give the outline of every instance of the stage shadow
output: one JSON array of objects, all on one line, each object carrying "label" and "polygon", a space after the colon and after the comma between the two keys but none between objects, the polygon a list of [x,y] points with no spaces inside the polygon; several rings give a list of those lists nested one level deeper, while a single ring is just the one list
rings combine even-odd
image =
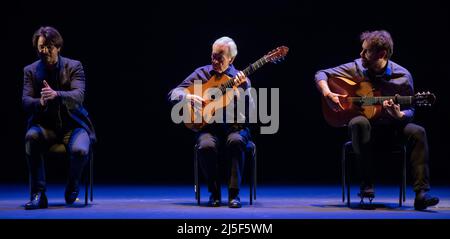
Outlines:
[{"label": "stage shadow", "polygon": [[[197,207],[208,208],[214,208],[209,206],[207,201],[199,203],[201,204],[199,206],[196,201],[193,202],[176,202],[171,204],[181,206]],[[222,201],[220,205],[220,207],[228,207],[228,203]],[[249,206],[250,206],[248,202],[241,202],[242,207]],[[254,206],[255,203],[254,202],[252,206]]]},{"label": "stage shadow", "polygon": [[[396,211],[407,211],[414,210],[414,207],[410,206],[405,206],[399,207],[399,203],[381,203],[383,202],[372,203],[372,205],[366,205],[362,206],[359,202],[355,202],[350,204],[350,207],[347,206],[347,204],[334,204],[330,205],[316,204],[310,205],[314,207],[327,208],[340,208],[345,209],[347,208],[353,210],[377,210]],[[433,211],[433,210],[428,209],[426,210],[417,211],[420,212],[437,213],[437,211]]]},{"label": "stage shadow", "polygon": [[[77,203],[70,205],[68,205],[64,203],[48,203],[48,208],[42,209],[33,209],[36,210],[53,210],[60,209],[77,208],[89,208],[93,206],[93,204],[90,204],[86,205],[83,203]],[[22,205],[19,207],[25,210],[25,205]]]}]

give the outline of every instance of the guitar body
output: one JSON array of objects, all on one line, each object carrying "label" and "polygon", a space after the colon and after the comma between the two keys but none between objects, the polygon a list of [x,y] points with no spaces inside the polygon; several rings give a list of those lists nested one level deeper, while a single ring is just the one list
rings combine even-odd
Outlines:
[{"label": "guitar body", "polygon": [[338,94],[347,95],[347,97],[340,97],[340,101],[344,109],[337,112],[333,111],[328,105],[325,98],[322,96],[322,109],[325,120],[330,125],[334,127],[341,127],[346,126],[351,119],[360,115],[364,116],[370,120],[379,117],[382,111],[382,105],[361,105],[345,99],[348,97],[369,97],[380,96],[379,92],[374,91],[371,83],[358,78],[354,79],[350,79],[342,77],[328,78],[328,84],[331,91]]},{"label": "guitar body", "polygon": [[[220,77],[216,76],[212,76],[209,80],[201,85],[195,83],[186,89],[188,93],[202,97],[206,102],[201,106],[193,106],[192,104],[188,104],[187,116],[183,116],[190,121],[188,122],[184,122],[186,127],[197,132],[209,123],[214,122],[216,112],[219,110],[224,110],[222,113],[225,114],[225,108],[232,102],[237,88],[240,83],[236,83],[235,78],[231,78],[224,73]],[[280,61],[287,55],[289,48],[285,46],[280,46],[265,55],[242,71],[245,76],[248,76],[264,65],[269,62],[275,63]]]},{"label": "guitar body", "polygon": [[[229,105],[232,101],[234,96],[234,90],[227,90],[224,94],[218,89],[231,79],[227,74],[223,74],[219,77],[214,75],[206,82],[201,85],[201,92],[195,92],[194,84],[187,88],[188,94],[194,94],[201,97],[206,101],[201,110],[195,110],[192,105],[188,105],[189,110],[188,111],[190,121],[189,123],[185,123],[186,127],[196,132],[198,131],[208,124],[213,118],[217,110],[223,109]],[[232,89],[236,89],[235,85]],[[196,87],[200,88],[199,86]]]}]

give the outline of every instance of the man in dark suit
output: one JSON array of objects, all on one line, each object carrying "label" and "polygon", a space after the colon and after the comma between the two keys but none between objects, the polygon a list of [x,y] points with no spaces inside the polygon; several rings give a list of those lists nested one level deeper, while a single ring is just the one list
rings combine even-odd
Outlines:
[{"label": "man in dark suit", "polygon": [[24,68],[24,80],[22,102],[28,117],[27,132],[25,138],[25,147],[31,185],[31,200],[25,205],[25,209],[32,209],[47,208],[46,186],[44,160],[43,156],[50,146],[56,143],[63,143],[70,158],[68,181],[65,191],[65,200],[67,204],[73,204],[79,194],[79,186],[82,170],[88,160],[90,145],[96,140],[95,133],[87,112],[82,106],[85,90],[85,77],[82,65],[79,61],[73,60],[60,56],[60,52],[63,45],[63,40],[60,34],[54,27],[40,27],[34,34],[32,40],[40,59]]}]

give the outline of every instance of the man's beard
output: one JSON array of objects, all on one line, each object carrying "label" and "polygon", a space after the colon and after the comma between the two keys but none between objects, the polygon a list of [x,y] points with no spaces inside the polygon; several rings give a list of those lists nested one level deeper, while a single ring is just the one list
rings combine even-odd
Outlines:
[{"label": "man's beard", "polygon": [[54,59],[49,55],[41,55],[39,56],[41,60],[47,64],[54,64],[56,62],[55,59]]},{"label": "man's beard", "polygon": [[362,59],[361,58],[362,64],[362,66],[365,68],[370,68],[372,65],[368,60]]}]

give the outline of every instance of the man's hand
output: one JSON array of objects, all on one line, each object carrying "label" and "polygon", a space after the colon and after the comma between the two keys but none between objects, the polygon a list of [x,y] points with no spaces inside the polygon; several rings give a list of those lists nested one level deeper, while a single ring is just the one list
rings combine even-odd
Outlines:
[{"label": "man's hand", "polygon": [[344,109],[341,103],[340,102],[339,97],[345,97],[348,95],[345,95],[334,93],[330,91],[331,92],[325,93],[324,96],[328,105],[334,112],[338,112]]},{"label": "man's hand", "polygon": [[400,106],[399,104],[395,104],[392,99],[388,100],[383,101],[383,107],[390,115],[396,119],[400,119],[399,120],[403,119],[405,114],[400,110]]},{"label": "man's hand", "polygon": [[40,103],[42,107],[43,105],[43,107],[47,105],[47,103],[44,99],[42,95],[40,98]]},{"label": "man's hand", "polygon": [[236,78],[235,79],[234,81],[235,83],[236,88],[238,86],[246,81],[246,77],[244,73],[241,71],[239,71]]},{"label": "man's hand", "polygon": [[201,97],[193,94],[187,94],[186,97],[186,99],[190,101],[192,107],[193,106],[195,109],[196,110],[201,110],[202,106],[207,102]]},{"label": "man's hand", "polygon": [[245,82],[246,82],[247,79],[245,75],[242,71],[239,71],[235,79],[234,80],[235,86],[233,87],[235,94],[235,95],[239,100],[240,96],[240,92],[237,89],[238,86]]},{"label": "man's hand", "polygon": [[52,89],[44,79],[43,84],[44,82],[44,88],[42,88],[41,93],[41,99],[40,101],[42,106],[46,105],[47,101],[55,99],[57,96],[57,92]]}]

